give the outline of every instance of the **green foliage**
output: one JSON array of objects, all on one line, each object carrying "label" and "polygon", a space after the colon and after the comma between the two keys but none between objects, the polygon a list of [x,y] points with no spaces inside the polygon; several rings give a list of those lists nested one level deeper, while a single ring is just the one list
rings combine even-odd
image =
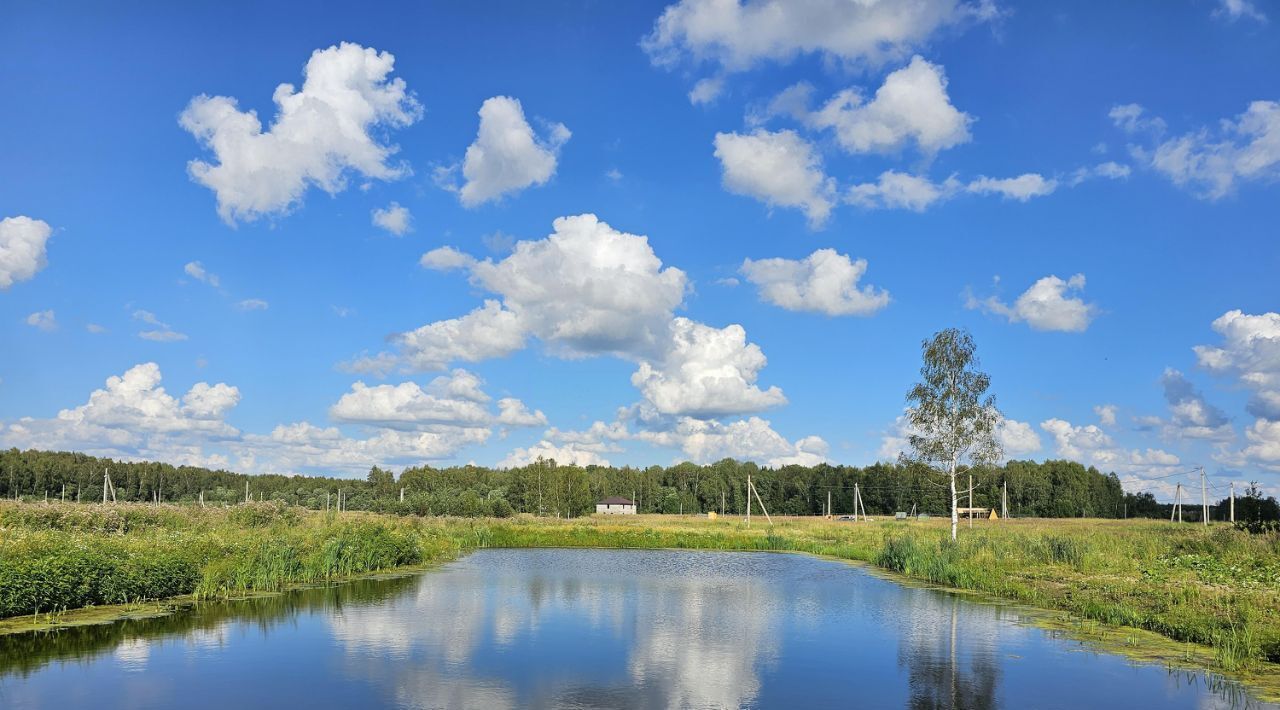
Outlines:
[{"label": "green foliage", "polygon": [[1280,520],[1247,520],[1245,521],[1237,521],[1234,525],[1234,529],[1257,535],[1275,535],[1280,536]]},{"label": "green foliage", "polygon": [[[874,515],[913,510],[937,515],[949,512],[950,502],[942,477],[925,467],[882,462],[865,467],[827,465],[768,468],[729,459],[706,465],[684,463],[669,467],[626,468],[561,466],[550,460],[504,471],[472,466],[442,468],[416,467],[403,470],[397,480],[390,471],[375,467],[364,480],[321,477],[240,474],[155,463],[118,462],[76,453],[0,450],[0,497],[60,498],[65,484],[68,501],[101,502],[102,471],[109,467],[121,501],[150,502],[158,495],[162,502],[194,503],[202,498],[209,509],[243,503],[247,481],[252,500],[317,510],[336,507],[337,491],[343,490],[346,510],[427,516],[507,517],[522,513],[555,518],[576,517],[593,513],[596,500],[616,494],[638,501],[641,513],[742,513],[745,509],[745,477],[750,474],[770,513],[782,515],[816,515],[822,513],[829,493],[835,513],[852,512],[855,485],[859,487],[867,511]],[[1003,489],[1007,487],[1010,515],[1028,517],[1122,517],[1128,509],[1128,516],[1168,517],[1168,510],[1151,499],[1124,495],[1117,477],[1068,461],[1012,461],[1002,466],[960,471],[974,476],[974,505],[999,508]],[[45,524],[122,531],[137,526],[171,526],[163,507],[128,507],[135,510],[152,510],[125,521],[91,518]],[[1266,498],[1255,505],[1247,495],[1237,501],[1238,520],[1246,510],[1267,514]],[[1225,509],[1214,508],[1215,519],[1224,519]]]},{"label": "green foliage", "polygon": [[228,514],[228,519],[234,524],[244,527],[257,528],[268,527],[275,524],[289,526],[296,525],[300,519],[300,515],[297,509],[280,502],[270,502],[247,503],[231,508]]}]

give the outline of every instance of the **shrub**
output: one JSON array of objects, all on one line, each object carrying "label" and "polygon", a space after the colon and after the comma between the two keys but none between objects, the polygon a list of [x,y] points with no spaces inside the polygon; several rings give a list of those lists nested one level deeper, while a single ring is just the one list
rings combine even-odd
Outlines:
[{"label": "shrub", "polygon": [[268,527],[277,523],[289,526],[295,525],[300,521],[301,517],[296,509],[284,503],[276,501],[250,502],[241,504],[231,509],[228,515],[230,522],[245,527],[257,528]]}]

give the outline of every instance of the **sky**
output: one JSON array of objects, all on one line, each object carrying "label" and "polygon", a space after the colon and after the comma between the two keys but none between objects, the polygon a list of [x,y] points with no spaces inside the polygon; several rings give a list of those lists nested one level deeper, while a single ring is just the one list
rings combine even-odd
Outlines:
[{"label": "sky", "polygon": [[371,465],[519,465],[533,460],[639,466],[730,457],[771,465],[892,461],[906,442],[905,394],[918,377],[921,341],[944,327],[970,330],[1004,418],[999,433],[1008,459],[1073,459],[1119,475],[1128,489],[1168,497],[1176,483],[1198,486],[1201,466],[1216,494],[1249,481],[1280,489],[1280,74],[1280,4],[1267,0],[1017,3],[1006,0],[613,2],[334,4],[37,3],[16,0],[0,12],[0,445],[269,472],[363,476]]}]

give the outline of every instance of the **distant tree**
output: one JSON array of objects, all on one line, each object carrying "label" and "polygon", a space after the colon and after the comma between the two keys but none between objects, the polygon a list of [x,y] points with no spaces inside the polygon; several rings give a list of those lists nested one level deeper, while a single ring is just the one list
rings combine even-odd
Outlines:
[{"label": "distant tree", "polygon": [[908,407],[906,416],[912,431],[908,440],[910,450],[903,454],[904,463],[922,463],[946,474],[949,480],[951,503],[951,537],[956,540],[958,523],[956,479],[961,464],[979,465],[997,462],[1003,453],[995,434],[1001,418],[993,395],[983,398],[990,386],[990,377],[977,369],[976,345],[967,331],[952,328],[941,331],[922,343],[923,364],[920,371],[923,381],[915,385],[907,395]]},{"label": "distant tree", "polygon": [[1248,521],[1265,521],[1280,520],[1280,505],[1275,497],[1266,497],[1256,481],[1253,481],[1246,489],[1244,496],[1237,501],[1237,519]]},{"label": "distant tree", "polygon": [[367,482],[371,484],[377,489],[382,492],[388,492],[394,488],[395,480],[395,476],[391,471],[382,469],[375,465],[371,469],[367,477]]}]

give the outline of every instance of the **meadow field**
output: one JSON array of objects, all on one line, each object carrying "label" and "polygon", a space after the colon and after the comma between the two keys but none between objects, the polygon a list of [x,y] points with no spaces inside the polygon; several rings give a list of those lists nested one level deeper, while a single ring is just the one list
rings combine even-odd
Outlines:
[{"label": "meadow field", "polygon": [[[869,564],[914,583],[936,585],[1055,612],[1057,623],[1142,656],[1154,633],[1174,642],[1183,659],[1254,681],[1280,676],[1280,533],[1251,534],[1223,524],[1205,526],[1149,520],[1031,519],[963,522],[959,542],[948,540],[946,519],[841,521],[810,517],[754,519],[749,528],[741,518],[655,515],[551,519],[522,516],[504,519],[406,517],[354,512],[316,512],[274,503],[245,504],[226,508],[132,504],[0,503],[0,634],[112,617],[106,606],[156,601],[172,604],[276,592],[298,585],[347,579],[376,572],[417,568],[453,559],[471,550],[490,547],[570,547],[799,551]],[[92,606],[99,614],[71,611]],[[1169,657],[1169,642],[1156,657]]]}]

